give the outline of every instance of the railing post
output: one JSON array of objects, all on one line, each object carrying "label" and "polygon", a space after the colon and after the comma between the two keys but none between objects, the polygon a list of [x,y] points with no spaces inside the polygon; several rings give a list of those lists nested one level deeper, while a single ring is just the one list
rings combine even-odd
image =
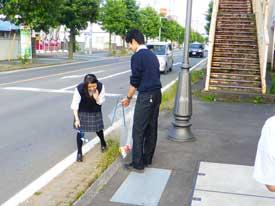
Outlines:
[{"label": "railing post", "polygon": [[207,69],[206,80],[205,87],[205,91],[207,91],[209,90],[209,86],[211,71],[212,59],[214,51],[215,33],[216,32],[217,18],[219,7],[219,0],[214,0],[213,3],[213,10],[211,20],[210,30],[209,37],[209,49],[208,58]]}]

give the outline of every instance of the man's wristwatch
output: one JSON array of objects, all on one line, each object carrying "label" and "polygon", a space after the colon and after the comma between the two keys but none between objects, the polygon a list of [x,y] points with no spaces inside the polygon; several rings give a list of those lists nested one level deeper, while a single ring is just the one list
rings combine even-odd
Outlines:
[{"label": "man's wristwatch", "polygon": [[127,94],[127,98],[129,101],[133,98],[131,96],[130,98]]}]

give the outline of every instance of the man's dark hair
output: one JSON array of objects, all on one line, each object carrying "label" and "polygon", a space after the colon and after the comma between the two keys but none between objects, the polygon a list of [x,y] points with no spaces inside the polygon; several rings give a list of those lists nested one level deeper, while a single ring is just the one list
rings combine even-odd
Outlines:
[{"label": "man's dark hair", "polygon": [[132,43],[132,40],[135,40],[138,44],[142,45],[140,44],[145,44],[145,41],[144,36],[139,30],[135,29],[134,29],[130,31],[129,31],[126,36],[126,42],[128,43]]}]

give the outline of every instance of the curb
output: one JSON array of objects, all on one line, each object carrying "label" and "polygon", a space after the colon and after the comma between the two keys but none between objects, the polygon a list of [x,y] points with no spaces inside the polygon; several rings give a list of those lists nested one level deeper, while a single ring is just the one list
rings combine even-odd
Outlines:
[{"label": "curb", "polygon": [[76,206],[90,205],[94,199],[100,191],[109,181],[116,173],[121,167],[122,164],[119,156],[116,161],[111,164],[103,173],[91,186],[73,205]]},{"label": "curb", "polygon": [[[120,157],[118,157],[103,173],[86,191],[77,201],[72,204],[75,206],[85,206],[92,205],[92,202],[97,195],[101,190],[109,181],[116,173],[121,167],[123,162],[122,162]],[[198,69],[201,65],[205,66],[207,62],[207,58],[206,58],[191,68],[190,71]],[[162,93],[169,89],[172,85],[176,83],[177,79],[176,79],[162,89]],[[125,118],[128,120],[129,116]]]}]

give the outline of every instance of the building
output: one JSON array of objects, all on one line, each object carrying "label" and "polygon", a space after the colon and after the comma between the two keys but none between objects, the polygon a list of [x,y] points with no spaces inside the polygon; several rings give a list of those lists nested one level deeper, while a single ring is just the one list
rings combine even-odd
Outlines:
[{"label": "building", "polygon": [[[92,51],[97,51],[108,50],[109,48],[109,43],[110,35],[107,31],[103,30],[101,26],[99,24],[93,23],[94,24],[88,23],[88,26],[86,30],[80,31],[80,36],[79,34],[76,38],[77,43],[81,52],[90,53],[92,53]],[[111,34],[111,42],[112,48],[118,48],[122,47],[123,43],[123,41],[121,37],[117,35],[113,34]]]},{"label": "building", "polygon": [[0,20],[0,60],[9,60],[18,59],[18,58],[20,55],[20,46],[19,27],[7,21],[2,21]]}]

